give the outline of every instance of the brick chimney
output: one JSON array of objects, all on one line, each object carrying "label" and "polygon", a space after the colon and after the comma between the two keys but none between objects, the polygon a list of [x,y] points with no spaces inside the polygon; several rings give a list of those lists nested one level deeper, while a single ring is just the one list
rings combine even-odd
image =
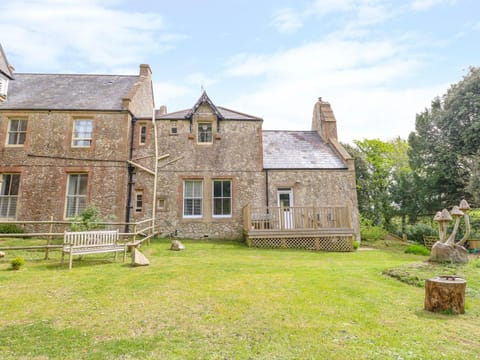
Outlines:
[{"label": "brick chimney", "polygon": [[329,142],[329,139],[333,139],[337,140],[337,131],[336,120],[333,112],[331,108],[330,103],[323,101],[321,97],[320,97],[314,106],[312,120],[312,130],[317,131],[324,141]]}]

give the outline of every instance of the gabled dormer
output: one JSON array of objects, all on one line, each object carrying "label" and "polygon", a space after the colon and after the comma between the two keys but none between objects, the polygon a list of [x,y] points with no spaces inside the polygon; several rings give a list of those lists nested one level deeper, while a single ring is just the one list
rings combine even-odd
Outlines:
[{"label": "gabled dormer", "polygon": [[217,107],[213,103],[204,90],[201,96],[189,112],[185,115],[185,119],[190,120],[190,132],[192,136],[195,136],[198,144],[212,144],[215,137],[218,137],[220,132],[220,121],[225,119],[224,117]]},{"label": "gabled dormer", "polygon": [[4,101],[7,98],[9,80],[13,80],[14,78],[13,71],[13,67],[10,66],[7,59],[2,47],[0,43],[0,101]]}]

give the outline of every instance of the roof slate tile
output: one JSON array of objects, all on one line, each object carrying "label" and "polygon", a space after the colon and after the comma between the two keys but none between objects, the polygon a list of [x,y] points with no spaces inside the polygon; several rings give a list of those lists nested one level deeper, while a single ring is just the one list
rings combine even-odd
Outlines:
[{"label": "roof slate tile", "polygon": [[323,141],[316,131],[267,131],[263,130],[263,163],[265,169],[346,169],[347,166],[329,145]]},{"label": "roof slate tile", "polygon": [[15,79],[10,81],[6,102],[0,103],[0,109],[27,109],[38,110],[42,109],[57,110],[122,110],[122,99],[127,95],[134,84],[139,80],[139,76],[109,75],[65,74],[37,74],[15,73]]}]

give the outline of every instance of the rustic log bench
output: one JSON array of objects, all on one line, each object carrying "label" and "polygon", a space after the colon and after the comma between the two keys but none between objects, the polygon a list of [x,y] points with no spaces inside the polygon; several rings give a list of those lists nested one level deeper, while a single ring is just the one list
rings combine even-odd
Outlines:
[{"label": "rustic log bench", "polygon": [[64,232],[64,239],[62,251],[62,263],[63,265],[65,252],[69,254],[69,269],[72,269],[72,260],[74,255],[96,254],[114,252],[116,262],[119,251],[124,253],[123,261],[125,262],[126,256],[126,251],[127,247],[123,244],[119,244],[119,233],[117,229],[112,231],[94,231],[72,232]]}]

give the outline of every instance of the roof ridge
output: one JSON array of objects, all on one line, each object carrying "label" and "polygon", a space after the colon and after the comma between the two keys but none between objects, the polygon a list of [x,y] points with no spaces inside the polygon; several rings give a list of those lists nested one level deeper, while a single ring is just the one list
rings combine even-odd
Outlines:
[{"label": "roof ridge", "polygon": [[313,130],[275,130],[277,129],[271,130],[265,130],[265,129],[261,131],[264,132],[296,132],[296,133],[300,132],[317,133],[318,133],[317,131]]},{"label": "roof ridge", "polygon": [[109,77],[107,76],[126,77],[139,77],[139,75],[135,75],[115,74],[108,74],[82,73],[83,74],[75,73],[20,73],[16,72],[15,75],[43,75],[64,76],[102,76]]}]

